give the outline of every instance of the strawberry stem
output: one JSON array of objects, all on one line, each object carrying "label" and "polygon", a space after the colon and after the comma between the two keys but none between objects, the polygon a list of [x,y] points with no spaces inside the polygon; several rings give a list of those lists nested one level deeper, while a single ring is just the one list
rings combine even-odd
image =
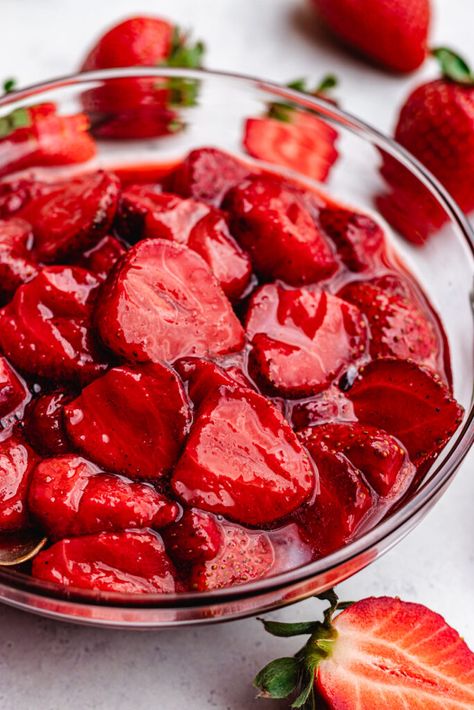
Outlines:
[{"label": "strawberry stem", "polygon": [[446,47],[438,47],[431,50],[432,56],[436,58],[441,68],[443,77],[454,82],[470,86],[474,85],[474,75],[466,61],[458,54],[452,50]]}]

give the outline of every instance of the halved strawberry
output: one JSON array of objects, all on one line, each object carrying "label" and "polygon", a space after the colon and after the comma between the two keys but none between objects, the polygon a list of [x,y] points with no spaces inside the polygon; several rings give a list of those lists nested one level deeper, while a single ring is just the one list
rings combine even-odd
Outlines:
[{"label": "halved strawberry", "polygon": [[185,246],[162,240],[149,239],[139,243],[132,248],[105,284],[97,310],[96,319],[101,336],[105,344],[114,351],[132,361],[171,361],[186,355],[216,355],[238,350],[242,347],[244,338],[243,330],[222,290],[203,259]]},{"label": "halved strawberry", "polygon": [[5,357],[0,356],[0,420],[10,416],[17,410],[28,402],[30,395],[23,380],[19,376],[13,369]]},{"label": "halved strawberry", "polygon": [[175,371],[161,364],[115,367],[87,386],[77,398],[64,406],[64,416],[67,433],[74,445],[92,461],[107,471],[124,474],[133,479],[157,479],[170,472],[178,457],[190,424],[191,416],[188,400],[182,384]]},{"label": "halved strawberry", "polygon": [[323,235],[316,225],[306,205],[302,193],[279,177],[268,175],[263,176],[257,175],[247,178],[227,193],[224,205],[231,213],[230,227],[232,232],[240,243],[250,254],[254,268],[260,277],[267,280],[279,279],[296,286],[316,282],[329,277],[337,270],[338,264],[331,248]]},{"label": "halved strawberry", "polygon": [[315,689],[332,710],[363,710],[370,708],[436,710],[467,710],[474,706],[474,654],[455,630],[448,626],[444,619],[424,606],[387,597],[371,597],[355,603],[339,603],[334,591],[330,591],[319,597],[330,601],[330,608],[324,612],[324,621],[289,623],[264,621],[265,629],[274,636],[288,637],[299,635],[310,635],[304,647],[291,658],[280,658],[267,665],[253,681],[265,697],[281,698],[292,696],[294,700],[293,707],[316,706]]},{"label": "halved strawberry", "polygon": [[312,426],[330,421],[356,421],[352,404],[345,394],[336,384],[328,386],[328,388],[309,399],[294,403],[291,408],[291,420],[292,426],[296,429],[301,429],[308,426]]},{"label": "halved strawberry", "polygon": [[208,561],[216,557],[223,543],[224,537],[224,528],[213,515],[196,508],[193,508],[185,511],[181,519],[168,526],[162,533],[167,552],[174,561],[185,564]]},{"label": "halved strawberry", "polygon": [[105,280],[115,264],[118,260],[126,251],[126,249],[122,242],[110,235],[106,235],[98,243],[88,250],[84,252],[80,258],[76,261],[77,264],[93,272],[100,280]]},{"label": "halved strawberry", "polygon": [[172,475],[171,484],[176,495],[187,504],[196,506],[208,511],[221,514],[243,524],[260,525],[273,522],[293,512],[311,495],[315,481],[315,474],[307,455],[284,418],[268,399],[247,388],[222,386],[203,401],[199,408],[184,451]]},{"label": "halved strawberry", "polygon": [[400,440],[406,448],[412,461],[418,466],[427,465],[433,461],[452,436],[461,422],[464,410],[452,397],[449,389],[438,376],[427,368],[421,367],[414,362],[392,358],[374,360],[362,369],[358,378],[347,394],[353,404],[355,413],[360,422],[382,428]]},{"label": "halved strawberry", "polygon": [[12,434],[0,442],[0,532],[11,532],[18,531],[26,527],[29,522],[27,507],[27,499],[28,487],[33,468],[36,462],[36,456],[27,444],[15,434]]},{"label": "halved strawberry", "polygon": [[179,590],[174,566],[166,554],[163,543],[159,535],[150,531],[129,531],[116,533],[102,533],[65,539],[52,545],[49,549],[40,552],[33,560],[32,576],[64,587],[135,594],[158,593],[172,593]]},{"label": "halved strawberry", "polygon": [[383,229],[368,215],[341,208],[328,207],[321,209],[319,216],[319,222],[323,230],[335,244],[341,259],[350,270],[357,272],[373,268],[379,265],[385,250],[385,239]]},{"label": "halved strawberry", "polygon": [[91,332],[91,319],[93,303],[97,295],[98,281],[91,273],[78,267],[66,267],[57,266],[43,268],[35,278],[18,288],[12,301],[0,311],[0,344],[5,354],[19,370],[36,377],[44,377],[54,381],[89,381],[105,370],[107,363]]},{"label": "halved strawberry", "polygon": [[223,198],[230,188],[236,185],[249,175],[251,170],[233,156],[216,148],[206,147],[192,150],[181,163],[170,179],[170,189],[174,192],[185,197],[190,197],[217,207],[221,204]]},{"label": "halved strawberry", "polygon": [[251,366],[267,388],[276,393],[291,397],[301,397],[313,394],[327,387],[329,383],[352,364],[359,362],[366,352],[368,335],[366,326],[359,309],[324,291],[311,291],[307,289],[287,289],[277,284],[269,284],[258,290],[252,298],[246,320],[246,331],[251,343],[250,360]]},{"label": "halved strawberry", "polygon": [[0,176],[30,167],[56,165],[63,165],[86,162],[96,154],[96,144],[88,133],[89,121],[86,115],[82,113],[63,117],[57,113],[57,107],[52,102],[15,110],[0,120]]},{"label": "halved strawberry", "polygon": [[110,227],[117,206],[120,184],[115,175],[101,171],[81,175],[61,183],[56,183],[53,189],[38,198],[29,200],[21,211],[21,217],[32,225],[34,236],[34,256],[42,262],[52,262],[79,254],[95,245],[103,237]]},{"label": "halved strawberry", "polygon": [[226,368],[219,366],[216,362],[200,358],[190,357],[179,360],[175,363],[175,368],[183,380],[187,385],[189,396],[196,408],[198,407],[206,397],[224,385],[229,386],[240,386],[247,387],[251,386],[249,381],[241,370],[234,367]]},{"label": "halved strawberry", "polygon": [[121,477],[105,473],[89,462],[75,455],[66,455],[61,457],[46,459],[37,465],[32,475],[28,495],[28,506],[30,511],[51,539],[61,539],[65,537],[103,532],[125,530],[129,528],[158,528],[171,523],[177,518],[179,511],[178,505],[159,493],[148,484],[131,482]]},{"label": "halved strawberry", "polygon": [[6,219],[16,214],[20,209],[26,205],[28,201],[39,197],[52,189],[52,184],[44,182],[28,177],[22,177],[20,178],[0,181],[0,219]]},{"label": "halved strawberry", "polygon": [[63,406],[72,399],[71,395],[62,391],[57,391],[49,394],[45,394],[33,400],[26,409],[22,424],[26,439],[38,454],[45,456],[54,456],[66,453],[72,449],[66,433],[63,414]]},{"label": "halved strawberry", "polygon": [[18,286],[32,279],[37,274],[38,266],[31,253],[33,242],[33,236],[31,226],[23,220],[14,218],[4,221],[0,219],[0,302],[5,303],[11,300]]},{"label": "halved strawberry", "polygon": [[357,306],[366,317],[370,328],[370,352],[373,357],[396,357],[402,359],[410,358],[420,364],[425,365],[435,370],[442,368],[442,353],[440,353],[440,339],[432,319],[430,319],[412,297],[387,292],[374,281],[354,281],[341,288],[338,295],[345,300]]}]

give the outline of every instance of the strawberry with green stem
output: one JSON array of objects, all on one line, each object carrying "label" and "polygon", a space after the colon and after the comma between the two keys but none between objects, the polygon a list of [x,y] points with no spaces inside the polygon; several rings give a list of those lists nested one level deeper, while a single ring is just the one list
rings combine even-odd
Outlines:
[{"label": "strawberry with green stem", "polygon": [[293,656],[276,659],[263,668],[253,681],[260,692],[260,697],[278,699],[293,697],[292,708],[316,709],[322,698],[331,710],[368,710],[383,708],[387,710],[436,710],[467,710],[474,706],[474,654],[455,630],[448,626],[442,617],[424,606],[388,597],[371,597],[355,603],[341,603],[331,589],[317,598],[329,600],[330,605],[321,621],[290,623],[263,621],[266,631],[277,637],[310,636],[304,647]]},{"label": "strawberry with green stem", "polygon": [[[243,142],[245,149],[251,156],[282,167],[290,168],[301,174],[318,181],[325,181],[338,156],[335,146],[337,132],[332,126],[315,113],[298,108],[293,102],[273,102],[269,104],[265,116],[248,118],[245,123]],[[315,97],[327,99],[327,92],[338,84],[334,75],[327,75],[313,91],[308,90],[305,79],[296,80],[286,85],[290,88]]]}]

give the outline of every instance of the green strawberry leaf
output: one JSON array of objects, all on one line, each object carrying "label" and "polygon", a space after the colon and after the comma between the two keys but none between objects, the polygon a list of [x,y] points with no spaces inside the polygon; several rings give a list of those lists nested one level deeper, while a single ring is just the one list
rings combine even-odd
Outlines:
[{"label": "green strawberry leaf", "polygon": [[17,81],[13,78],[7,78],[3,83],[3,90],[5,94],[12,93],[15,89]]},{"label": "green strawberry leaf", "polygon": [[297,686],[299,677],[300,669],[298,660],[293,657],[282,657],[271,662],[258,673],[254,680],[254,686],[261,691],[259,697],[277,699],[285,698],[292,694]]},{"label": "green strawberry leaf", "polygon": [[320,626],[320,622],[304,622],[288,623],[259,619],[263,624],[266,631],[271,634],[277,637],[290,637],[298,635],[310,635]]},{"label": "green strawberry leaf", "polygon": [[314,688],[314,674],[309,671],[305,674],[306,676],[306,683],[302,690],[296,699],[292,702],[291,708],[302,708],[307,706],[309,700],[309,707],[315,707]]},{"label": "green strawberry leaf", "polygon": [[31,124],[30,114],[28,109],[19,108],[5,116],[0,118],[0,140],[7,137],[19,128],[29,127]]},{"label": "green strawberry leaf", "polygon": [[[333,75],[326,75],[316,87],[314,90],[310,90],[307,85],[307,80],[304,78],[298,78],[286,84],[286,87],[299,92],[318,97],[324,96],[327,92],[338,84],[337,78]],[[267,117],[276,119],[286,123],[291,122],[293,112],[296,108],[295,103],[289,102],[273,102],[268,105]]]},{"label": "green strawberry leaf", "polygon": [[446,47],[439,47],[431,50],[431,54],[436,58],[441,68],[443,77],[457,83],[465,85],[474,85],[474,75],[466,61],[459,55],[452,50]]}]

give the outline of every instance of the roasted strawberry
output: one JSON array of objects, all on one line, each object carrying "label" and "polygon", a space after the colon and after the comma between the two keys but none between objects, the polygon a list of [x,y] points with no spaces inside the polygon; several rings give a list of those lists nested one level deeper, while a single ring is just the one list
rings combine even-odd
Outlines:
[{"label": "roasted strawberry", "polygon": [[43,268],[35,278],[18,288],[12,301],[0,311],[0,344],[4,353],[19,370],[36,377],[42,377],[60,381],[89,381],[105,370],[107,363],[91,332],[91,318],[93,302],[97,295],[98,281],[92,274],[78,267],[56,267]]},{"label": "roasted strawberry", "polygon": [[0,356],[0,419],[3,419],[13,414],[17,410],[28,402],[30,395],[23,381],[13,369],[6,359]]},{"label": "roasted strawberry", "polygon": [[64,588],[71,587],[75,588],[135,594],[158,593],[172,593],[179,590],[179,585],[176,581],[176,572],[165,552],[163,542],[157,534],[147,531],[128,531],[116,533],[102,533],[74,538],[67,538],[54,544],[50,548],[39,553],[33,560],[32,573],[34,577],[57,584]]},{"label": "roasted strawberry", "polygon": [[418,466],[430,464],[447,443],[458,427],[462,419],[463,409],[453,398],[448,388],[434,372],[411,361],[385,358],[370,362],[360,373],[359,377],[347,394],[353,403],[355,414],[360,422],[382,428],[400,440],[406,448],[412,461]]},{"label": "roasted strawberry", "polygon": [[156,491],[150,485],[143,483],[133,483],[117,476],[105,473],[89,462],[75,455],[69,455],[44,460],[37,465],[32,475],[28,495],[28,506],[30,511],[51,539],[60,539],[70,536],[125,530],[129,528],[158,528],[171,523],[177,518],[179,511],[178,505]]},{"label": "roasted strawberry", "polygon": [[212,559],[195,565],[192,570],[189,583],[192,591],[209,591],[246,583],[271,575],[275,559],[275,552],[269,536],[263,532],[255,532],[232,525],[224,524],[223,529],[224,533],[219,554]]},{"label": "roasted strawberry", "polygon": [[0,220],[0,302],[5,303],[11,300],[18,286],[30,280],[37,274],[38,266],[32,257],[31,250],[33,243],[33,237],[31,226],[22,219],[11,219],[6,221]]},{"label": "roasted strawberry", "polygon": [[205,562],[216,557],[223,543],[224,535],[224,528],[212,514],[194,508],[185,511],[181,519],[166,528],[162,533],[167,552],[174,561],[186,564],[190,563]]},{"label": "roasted strawberry", "polygon": [[231,214],[231,230],[241,245],[249,252],[256,272],[265,280],[281,279],[294,286],[317,282],[330,276],[337,270],[338,265],[332,250],[322,234],[317,228],[301,193],[280,178],[268,175],[262,176],[257,175],[247,178],[228,193],[224,204]]},{"label": "roasted strawberry", "polygon": [[[325,181],[338,156],[335,146],[337,131],[325,121],[314,113],[300,109],[293,102],[272,102],[263,117],[247,119],[245,123],[243,144],[247,152],[254,157],[279,166],[295,170],[298,174],[307,176],[317,181]],[[310,95],[326,98],[326,92],[336,84],[336,77],[328,76],[312,91],[307,88],[305,80],[299,80],[289,83],[288,87]]]},{"label": "roasted strawberry", "polygon": [[240,386],[249,387],[250,383],[242,371],[237,368],[223,368],[213,361],[200,358],[191,357],[181,359],[175,363],[175,368],[183,380],[187,385],[190,398],[197,408],[206,397],[224,385],[229,386]]},{"label": "roasted strawberry", "polygon": [[431,15],[431,0],[365,0],[363,6],[350,0],[311,0],[319,15],[336,37],[374,62],[393,71],[407,73],[415,70],[422,64],[427,54],[427,46]]},{"label": "roasted strawberry", "polygon": [[[326,422],[337,421],[355,421],[356,419],[353,410],[353,406],[351,402],[340,388],[334,384],[316,395],[308,399],[294,403],[291,408],[291,422],[293,427],[298,430],[308,426],[312,426]],[[354,377],[357,375],[354,370]]]},{"label": "roasted strawberry", "polygon": [[25,437],[36,452],[43,456],[53,456],[63,454],[71,450],[71,445],[66,435],[63,413],[63,407],[72,397],[63,391],[57,391],[52,393],[43,395],[33,400],[26,409],[24,418],[22,423]]},{"label": "roasted strawberry", "polygon": [[93,272],[100,280],[105,280],[115,264],[118,260],[126,251],[125,247],[122,242],[112,236],[108,235],[104,237],[95,245],[90,249],[84,252],[81,258],[76,261],[77,264]]},{"label": "roasted strawberry", "polygon": [[150,364],[138,366],[125,366],[113,368],[86,387],[76,399],[64,406],[65,427],[73,444],[91,460],[105,470],[124,474],[133,479],[157,479],[170,472],[178,457],[190,424],[190,407],[182,384],[175,371],[161,364]]},{"label": "roasted strawberry", "polygon": [[67,116],[58,115],[56,106],[51,103],[17,109],[0,120],[0,176],[27,168],[39,166],[63,165],[86,162],[96,154],[95,142],[88,133],[89,125],[88,119],[84,113]]},{"label": "roasted strawberry", "polygon": [[332,710],[379,708],[390,710],[420,709],[427,710],[457,710],[474,706],[474,692],[472,680],[474,673],[474,655],[456,631],[450,627],[442,617],[421,605],[386,597],[368,598],[356,603],[340,603],[335,593],[331,590],[319,598],[329,600],[330,606],[324,613],[324,621],[288,623],[264,621],[266,630],[276,636],[289,637],[306,634],[310,637],[303,648],[290,658],[280,658],[270,663],[255,677],[254,684],[261,690],[262,696],[271,698],[296,697],[292,707],[302,707],[306,700],[312,708],[319,706],[321,701]]},{"label": "roasted strawberry", "polygon": [[359,310],[327,292],[304,289],[287,289],[277,284],[270,284],[259,289],[251,300],[246,321],[247,334],[251,343],[250,362],[257,375],[271,391],[290,397],[304,397],[320,391],[352,364],[359,362],[365,353],[367,345],[367,328]]},{"label": "roasted strawberry", "polygon": [[203,401],[199,408],[184,451],[170,481],[175,494],[188,505],[194,505],[210,512],[220,513],[242,524],[259,525],[273,522],[291,513],[311,495],[315,481],[314,471],[306,453],[286,421],[270,401],[248,388],[222,386]]},{"label": "roasted strawberry", "polygon": [[372,281],[355,281],[344,286],[338,295],[345,300],[357,306],[367,319],[370,329],[370,352],[373,358],[382,357],[396,357],[404,360],[410,358],[418,363],[436,370],[442,367],[442,355],[439,351],[439,337],[432,319],[427,316],[413,298],[389,293]]},{"label": "roasted strawberry", "polygon": [[106,283],[97,310],[96,319],[102,339],[110,349],[132,361],[171,361],[187,355],[215,355],[237,350],[242,347],[244,336],[241,326],[231,308],[230,304],[203,259],[185,246],[162,240],[149,239],[139,243],[130,250]]},{"label": "roasted strawberry", "polygon": [[385,239],[382,228],[368,215],[341,208],[329,207],[321,209],[319,216],[319,222],[323,230],[334,243],[343,262],[352,271],[359,272],[375,267],[380,264],[381,258],[384,254]]},{"label": "roasted strawberry", "polygon": [[21,217],[32,225],[34,236],[34,256],[42,262],[51,262],[77,255],[97,244],[110,227],[117,206],[119,191],[119,181],[113,174],[100,171],[71,179],[62,183],[56,183],[54,189],[35,199],[30,199],[21,211]]},{"label": "roasted strawberry", "polygon": [[229,154],[216,148],[201,148],[191,151],[179,166],[171,178],[170,186],[173,191],[185,197],[191,197],[197,200],[219,207],[224,196],[230,188],[236,185],[249,175],[250,169]]},{"label": "roasted strawberry", "polygon": [[33,468],[36,462],[36,457],[33,451],[16,435],[12,435],[0,442],[0,532],[11,532],[18,531],[26,527],[29,522],[27,507],[27,499],[28,487]]}]

